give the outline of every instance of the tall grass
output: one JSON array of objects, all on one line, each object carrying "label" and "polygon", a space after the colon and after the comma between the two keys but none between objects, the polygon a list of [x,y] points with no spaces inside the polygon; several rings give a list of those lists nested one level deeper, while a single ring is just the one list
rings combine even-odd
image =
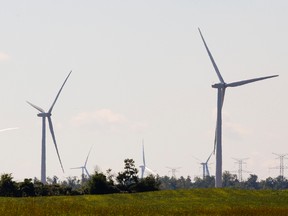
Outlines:
[{"label": "tall grass", "polygon": [[281,191],[261,190],[257,191],[253,190],[217,189],[195,189],[191,190],[186,190],[164,191],[143,193],[131,194],[124,194],[77,196],[42,197],[20,198],[0,198],[0,215],[33,215],[37,216],[48,215],[132,215],[288,215],[288,191]]}]

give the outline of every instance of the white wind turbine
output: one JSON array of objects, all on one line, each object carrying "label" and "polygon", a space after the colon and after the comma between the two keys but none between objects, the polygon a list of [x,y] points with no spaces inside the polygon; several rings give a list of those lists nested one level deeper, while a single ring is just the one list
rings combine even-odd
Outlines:
[{"label": "white wind turbine", "polygon": [[215,70],[219,79],[220,83],[215,83],[217,84],[212,85],[212,88],[216,88],[218,90],[217,109],[217,119],[215,135],[214,146],[214,151],[216,148],[216,168],[215,183],[215,187],[218,188],[222,187],[222,110],[226,88],[229,87],[235,87],[262,80],[270,78],[277,77],[278,75],[269,76],[257,78],[246,80],[229,83],[226,83],[221,75],[219,70],[210,52],[202,34],[199,28],[198,28],[200,35],[205,46],[207,52]]},{"label": "white wind turbine", "polygon": [[207,160],[205,161],[207,162],[202,162],[201,164],[203,167],[203,178],[204,180],[205,176],[210,176],[208,165],[208,163],[212,155],[212,153],[211,153]]},{"label": "white wind turbine", "polygon": [[49,128],[51,133],[54,144],[57,154],[63,173],[64,173],[64,169],[62,164],[58,149],[55,136],[52,122],[51,117],[53,108],[64,86],[72,71],[70,71],[70,72],[66,78],[59,91],[53,103],[48,112],[46,112],[41,108],[27,101],[28,105],[29,104],[40,112],[40,113],[37,114],[37,116],[42,118],[42,144],[41,163],[41,181],[44,185],[46,182],[46,117],[48,120]]},{"label": "white wind turbine", "polygon": [[84,164],[83,166],[71,168],[72,169],[81,169],[82,171],[82,183],[84,181],[85,171],[87,175],[90,179],[90,175],[86,167],[89,156],[93,146],[92,146],[89,151]]},{"label": "white wind turbine", "polygon": [[141,170],[141,178],[145,177],[144,176],[145,170],[146,170],[150,173],[154,175],[155,175],[157,174],[146,166],[145,158],[144,145],[144,140],[142,140],[142,153],[143,161],[143,165],[141,165],[139,166]]},{"label": "white wind turbine", "polygon": [[203,178],[204,180],[206,176],[210,176],[209,167],[208,168],[208,163],[211,157],[213,152],[212,152],[207,159],[206,162],[201,162],[201,160],[197,159],[199,158],[193,157],[198,160],[202,166],[203,172]]}]

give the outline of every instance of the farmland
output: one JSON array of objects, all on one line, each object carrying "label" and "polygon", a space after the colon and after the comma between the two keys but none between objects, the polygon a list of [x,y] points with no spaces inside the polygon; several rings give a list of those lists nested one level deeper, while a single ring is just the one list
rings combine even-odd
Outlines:
[{"label": "farmland", "polygon": [[154,192],[127,194],[95,195],[71,196],[35,197],[19,198],[0,197],[0,215],[94,215],[288,215],[288,191],[284,190],[247,190],[225,189],[193,189],[191,190],[170,190]]}]

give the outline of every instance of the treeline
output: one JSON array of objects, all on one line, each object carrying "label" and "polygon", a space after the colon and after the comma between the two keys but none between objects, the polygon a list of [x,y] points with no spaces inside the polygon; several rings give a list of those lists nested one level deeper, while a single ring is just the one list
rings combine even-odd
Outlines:
[{"label": "treeline", "polygon": [[[183,178],[185,177],[175,178],[166,176],[162,177],[150,175],[142,179],[138,177],[138,171],[135,166],[135,163],[133,159],[124,159],[124,170],[116,175],[117,174],[112,174],[112,170],[108,169],[105,173],[95,171],[89,178],[82,176],[82,180],[80,180],[75,177],[69,177],[63,181],[59,181],[57,177],[47,178],[47,182],[45,185],[37,179],[26,179],[22,182],[17,182],[13,180],[12,174],[2,174],[0,180],[0,196],[18,197],[37,196],[79,195],[90,194],[128,193],[163,190],[187,189],[198,188],[214,188],[215,184],[215,176],[207,176],[204,178],[195,177],[192,182],[191,177]],[[251,174],[246,181],[239,181],[236,175],[225,171],[222,176],[223,184],[223,188],[254,189],[288,189],[288,181],[285,177],[281,176],[274,178],[269,177],[264,180],[259,180],[257,175]]]},{"label": "treeline", "polygon": [[114,176],[111,169],[107,170],[105,174],[101,172],[96,172],[88,178],[82,177],[81,181],[74,177],[70,177],[63,181],[58,181],[58,179],[55,175],[53,178],[47,178],[47,182],[45,185],[37,179],[26,179],[22,182],[17,182],[13,180],[12,174],[2,174],[0,181],[0,196],[18,197],[37,196],[47,196],[70,195],[97,194],[120,193],[142,192],[159,190],[160,182],[158,176],[151,175],[141,179],[137,176],[138,171],[135,167],[134,159],[124,159],[124,171],[119,172],[117,176]]},{"label": "treeline", "polygon": [[[239,181],[236,174],[232,174],[226,170],[222,176],[222,186],[225,188],[251,189],[271,189],[275,190],[288,189],[288,181],[284,176],[279,176],[275,178],[269,177],[264,180],[259,180],[257,175],[251,173],[247,180]],[[206,188],[215,188],[215,176],[207,176],[203,179],[204,178],[195,177],[193,182],[190,177],[185,178],[182,176],[176,179],[172,177],[172,178],[166,176],[158,178],[161,182],[160,187],[161,190],[178,189]]]}]

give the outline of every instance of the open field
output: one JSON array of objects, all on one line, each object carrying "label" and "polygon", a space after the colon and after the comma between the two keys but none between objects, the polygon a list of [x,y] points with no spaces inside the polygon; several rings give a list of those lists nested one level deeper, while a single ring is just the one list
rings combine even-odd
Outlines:
[{"label": "open field", "polygon": [[195,189],[191,190],[185,190],[165,191],[131,194],[94,195],[78,196],[42,197],[22,198],[0,198],[0,215],[288,215],[288,191],[252,190],[218,189]]}]

